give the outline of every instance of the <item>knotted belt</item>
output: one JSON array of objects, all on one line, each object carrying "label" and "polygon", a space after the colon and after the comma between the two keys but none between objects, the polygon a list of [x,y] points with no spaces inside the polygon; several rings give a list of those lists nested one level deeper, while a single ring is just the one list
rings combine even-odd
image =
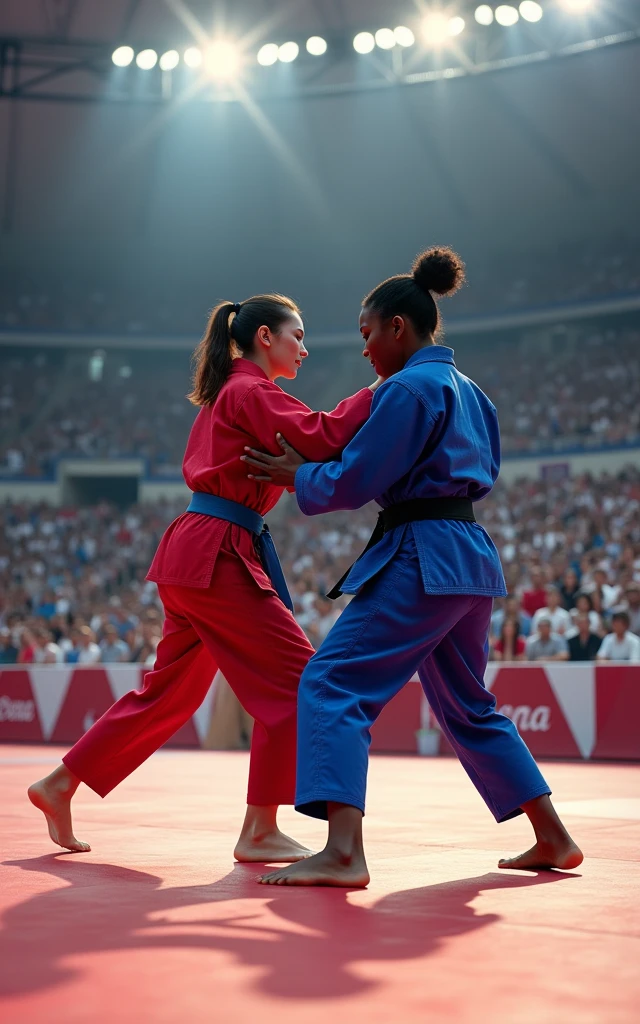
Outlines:
[{"label": "knotted belt", "polygon": [[365,548],[327,595],[328,599],[335,600],[342,594],[342,586],[350,572],[363,555],[382,539],[385,534],[396,527],[407,523],[428,520],[452,520],[476,522],[472,500],[468,498],[443,497],[427,499],[413,499],[384,508],[379,513],[375,528]]},{"label": "knotted belt", "polygon": [[293,612],[293,603],[285,579],[275,545],[267,525],[259,513],[237,502],[204,492],[197,492],[192,495],[190,503],[186,511],[207,515],[233,523],[250,531],[256,535],[256,547],[264,568],[276,592],[286,606]]}]

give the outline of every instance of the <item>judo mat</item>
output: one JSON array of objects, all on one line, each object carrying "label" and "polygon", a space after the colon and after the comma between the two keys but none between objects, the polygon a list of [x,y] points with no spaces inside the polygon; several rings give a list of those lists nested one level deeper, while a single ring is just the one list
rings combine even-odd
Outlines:
[{"label": "judo mat", "polygon": [[[620,1024],[637,1020],[640,996],[640,765],[548,762],[543,766],[559,809],[587,858],[574,873],[498,871],[497,858],[527,849],[532,836],[524,817],[496,826],[458,764],[450,759],[372,757],[365,835],[372,882],[365,891],[260,887],[255,880],[262,867],[233,865],[232,850],[243,815],[247,754],[194,751],[161,751],[103,802],[83,786],[75,801],[75,834],[93,845],[88,855],[58,853],[48,838],[42,816],[26,801],[26,786],[55,767],[62,749],[16,745],[0,746],[0,975],[2,1024],[205,1022],[277,1024],[475,1022],[526,1024]],[[324,825],[285,809],[282,827],[314,848],[322,846]]]}]

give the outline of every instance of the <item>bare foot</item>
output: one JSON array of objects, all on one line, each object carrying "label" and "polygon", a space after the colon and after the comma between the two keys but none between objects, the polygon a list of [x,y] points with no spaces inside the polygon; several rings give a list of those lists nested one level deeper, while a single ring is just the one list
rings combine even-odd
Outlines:
[{"label": "bare foot", "polygon": [[526,870],[551,869],[570,870],[579,866],[585,857],[579,848],[568,836],[563,842],[550,843],[539,840],[532,848],[521,855],[513,858],[504,858],[499,861],[498,868],[509,868]]},{"label": "bare foot", "polygon": [[287,863],[296,862],[312,856],[312,851],[297,842],[283,833],[277,827],[272,831],[255,835],[241,835],[234,851],[234,857],[238,862],[247,863]]},{"label": "bare foot", "polygon": [[71,798],[69,794],[58,787],[47,779],[43,779],[29,787],[28,796],[32,804],[44,813],[47,822],[49,834],[54,843],[73,852],[90,852],[89,844],[77,840],[73,834],[70,804]]},{"label": "bare foot", "polygon": [[262,884],[269,885],[313,886],[327,886],[357,888],[364,888],[369,884],[370,878],[363,853],[353,857],[336,854],[326,849],[298,864],[258,877],[257,881]]}]

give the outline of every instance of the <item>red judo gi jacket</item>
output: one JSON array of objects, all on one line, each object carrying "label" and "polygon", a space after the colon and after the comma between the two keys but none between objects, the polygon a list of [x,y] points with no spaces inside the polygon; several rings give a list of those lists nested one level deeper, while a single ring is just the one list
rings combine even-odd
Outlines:
[{"label": "red judo gi jacket", "polygon": [[[276,433],[280,432],[288,442],[308,460],[318,462],[336,458],[368,418],[373,394],[368,387],[344,400],[331,412],[315,412],[270,381],[262,369],[246,358],[234,359],[230,375],[212,406],[201,407],[190,434],[183,463],[183,475],[190,490],[209,493],[241,503],[265,516],[276,504],[284,488],[267,482],[248,479],[246,464],[240,460],[246,445],[280,454]],[[206,588],[210,585],[215,562],[223,540],[239,557],[262,589],[272,589],[272,584],[263,569],[255,551],[253,534],[237,525],[201,514],[185,512],[172,523],[164,534],[146,578],[157,583]]]}]

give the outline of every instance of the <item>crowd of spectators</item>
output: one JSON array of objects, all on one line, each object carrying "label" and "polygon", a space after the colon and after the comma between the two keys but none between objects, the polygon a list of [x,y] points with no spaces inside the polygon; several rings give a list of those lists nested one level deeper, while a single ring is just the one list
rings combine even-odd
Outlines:
[{"label": "crowd of spectators", "polygon": [[584,476],[557,482],[521,481],[509,488],[499,485],[481,506],[481,521],[488,530],[499,548],[510,596],[497,603],[492,619],[491,657],[495,660],[617,660],[640,661],[640,526],[640,472],[634,467],[616,475],[602,474],[597,480]]},{"label": "crowd of spectators", "polygon": [[578,303],[601,298],[640,292],[640,253],[636,245],[619,240],[607,246],[587,246],[558,248],[555,254],[530,252],[524,259],[515,254],[497,274],[497,265],[487,264],[470,267],[470,287],[456,296],[456,314],[477,315],[483,312],[513,311],[543,306]]},{"label": "crowd of spectators", "polygon": [[[151,475],[178,475],[186,439],[196,411],[185,398],[189,385],[188,351],[155,352],[114,350],[91,352],[0,350],[0,476],[51,476],[57,458],[64,455],[106,458],[141,456],[147,460]],[[524,339],[501,342],[463,341],[456,349],[457,365],[483,388],[499,409],[504,453],[640,444],[640,330],[589,327],[567,340],[552,329],[535,345]],[[310,404],[326,408],[370,381],[370,368],[362,358],[356,339],[352,351],[323,348],[314,351],[291,390]]]},{"label": "crowd of spectators", "polygon": [[[501,484],[475,508],[480,522],[489,530],[501,554],[510,597],[495,602],[491,631],[491,657],[497,660],[592,660],[598,658],[640,661],[640,471],[631,468],[617,475],[585,476],[556,483],[521,481],[510,487]],[[130,661],[153,663],[162,624],[162,610],[155,586],[144,578],[162,530],[185,505],[166,502],[119,511],[107,504],[81,509],[54,509],[48,506],[7,504],[2,509],[0,532],[0,663]],[[294,602],[296,615],[314,645],[319,646],[349,598],[331,602],[324,595],[364,546],[375,523],[376,507],[306,519],[288,496],[272,527]]]},{"label": "crowd of spectators", "polygon": [[461,369],[482,387],[498,408],[504,453],[565,449],[569,447],[592,448],[640,442],[640,329],[613,330],[586,327],[568,344],[561,330],[550,330],[538,344],[531,344],[524,340],[513,350],[503,348],[492,357],[491,349],[486,353],[480,345],[476,351],[461,350],[458,360]]},{"label": "crowd of spectators", "polygon": [[185,398],[189,387],[189,352],[156,353],[111,351],[105,352],[68,353],[63,350],[10,352],[0,350],[0,477],[48,477],[53,474],[57,457],[65,456],[100,458],[143,457],[153,475],[179,474],[184,447],[196,410]]},{"label": "crowd of spectators", "polygon": [[[190,335],[201,330],[201,311],[213,302],[208,283],[189,282],[189,290],[177,288],[175,278],[160,280],[144,280],[139,272],[122,279],[96,281],[84,278],[77,270],[56,280],[20,272],[4,273],[0,286],[0,330],[35,330],[127,335],[131,337],[151,334],[170,335]],[[559,248],[555,251],[518,253],[474,260],[471,255],[468,270],[469,285],[457,297],[451,316],[467,316],[579,302],[640,292],[640,250],[630,240],[618,239],[605,245]]]},{"label": "crowd of spectators", "polygon": [[46,505],[5,505],[2,510],[0,545],[0,663],[51,663],[140,662],[152,665],[162,630],[163,617],[155,586],[143,579],[163,528],[180,509],[160,503],[154,506],[119,512],[107,503],[86,509],[54,509]]}]

